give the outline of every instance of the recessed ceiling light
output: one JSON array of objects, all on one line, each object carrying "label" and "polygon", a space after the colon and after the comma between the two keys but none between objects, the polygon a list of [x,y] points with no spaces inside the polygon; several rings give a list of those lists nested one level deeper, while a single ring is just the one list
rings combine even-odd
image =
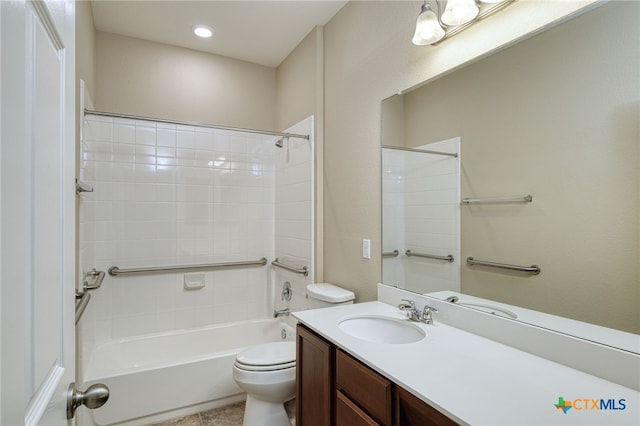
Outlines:
[{"label": "recessed ceiling light", "polygon": [[191,28],[196,36],[203,38],[208,38],[212,36],[214,31],[211,27],[204,25],[195,25]]}]

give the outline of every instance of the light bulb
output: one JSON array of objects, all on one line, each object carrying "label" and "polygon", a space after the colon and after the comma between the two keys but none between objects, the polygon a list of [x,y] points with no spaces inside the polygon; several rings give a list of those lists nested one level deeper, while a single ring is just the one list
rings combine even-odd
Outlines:
[{"label": "light bulb", "polygon": [[421,12],[417,19],[415,32],[412,41],[415,45],[427,45],[432,44],[440,40],[445,36],[445,32],[439,23],[437,17],[434,13],[426,2],[422,7]]},{"label": "light bulb", "polygon": [[442,22],[447,25],[452,26],[461,25],[471,21],[476,18],[479,12],[479,9],[474,0],[448,0],[444,11],[441,18]]},{"label": "light bulb", "polygon": [[212,36],[213,34],[213,30],[211,27],[204,25],[195,25],[191,28],[196,36],[203,38],[208,38]]}]

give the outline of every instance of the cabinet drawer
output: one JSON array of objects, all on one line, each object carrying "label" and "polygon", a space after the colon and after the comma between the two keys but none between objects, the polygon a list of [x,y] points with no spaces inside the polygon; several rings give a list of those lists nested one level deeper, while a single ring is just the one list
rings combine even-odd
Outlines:
[{"label": "cabinet drawer", "polygon": [[336,350],[336,388],[357,405],[377,422],[384,425],[392,425],[392,383],[388,380],[345,353],[340,350]]},{"label": "cabinet drawer", "polygon": [[378,424],[354,403],[341,392],[337,390],[336,397],[336,426],[378,426]]}]

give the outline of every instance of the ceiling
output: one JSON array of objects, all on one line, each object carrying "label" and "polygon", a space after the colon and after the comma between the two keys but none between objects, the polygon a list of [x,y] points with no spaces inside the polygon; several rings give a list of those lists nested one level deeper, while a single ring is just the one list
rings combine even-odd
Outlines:
[{"label": "ceiling", "polygon": [[[265,0],[252,1],[236,0],[219,1],[215,0],[188,1],[184,0],[133,0],[129,1],[107,0],[92,0],[93,19],[96,30],[202,51],[272,67],[278,66],[288,55],[316,26],[326,24],[348,1],[320,0],[275,1]],[[200,39],[193,34],[192,25],[204,24],[214,28],[214,36],[208,39]]]}]

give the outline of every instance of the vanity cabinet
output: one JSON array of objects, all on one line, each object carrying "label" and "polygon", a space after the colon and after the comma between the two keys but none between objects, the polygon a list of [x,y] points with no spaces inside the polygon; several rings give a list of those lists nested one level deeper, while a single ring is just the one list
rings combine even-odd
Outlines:
[{"label": "vanity cabinet", "polygon": [[313,426],[328,426],[332,424],[333,414],[333,395],[334,383],[333,376],[335,347],[305,327],[297,325],[296,364],[296,425]]},{"label": "vanity cabinet", "polygon": [[303,325],[297,324],[297,379],[296,422],[298,426],[367,426],[371,425],[396,426],[455,425],[456,423],[412,394],[370,368],[324,339]]},{"label": "vanity cabinet", "polygon": [[[338,399],[344,401],[351,401],[356,408],[360,408],[364,415],[362,424],[371,424],[392,425],[392,410],[393,406],[392,393],[392,382],[375,372],[340,349],[336,349],[335,358],[335,385]],[[336,403],[336,425],[350,425],[349,418],[346,411],[348,404]],[[342,410],[337,409],[343,404]]]}]

